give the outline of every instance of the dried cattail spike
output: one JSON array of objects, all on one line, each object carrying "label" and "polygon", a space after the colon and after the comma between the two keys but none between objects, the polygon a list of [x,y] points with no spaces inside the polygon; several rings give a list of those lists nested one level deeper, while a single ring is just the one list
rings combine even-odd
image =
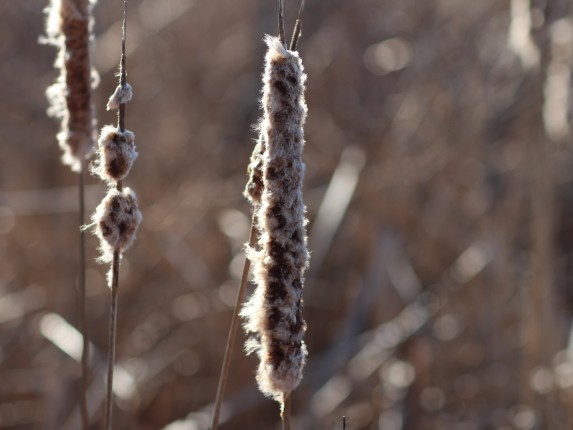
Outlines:
[{"label": "dried cattail spike", "polygon": [[93,167],[93,172],[103,180],[112,183],[124,179],[128,174],[135,160],[138,156],[136,149],[134,140],[135,138],[134,133],[128,130],[121,131],[117,128],[108,124],[102,129],[98,143],[98,155]]},{"label": "dried cattail spike", "polygon": [[263,156],[265,152],[265,146],[263,134],[260,134],[253,150],[248,168],[248,172],[249,178],[243,194],[248,199],[252,206],[256,208],[260,204],[263,188],[263,179],[262,174],[263,160]]},{"label": "dried cattail spike", "polygon": [[260,206],[256,212],[257,226],[260,233],[259,243],[260,251],[249,249],[249,257],[254,265],[254,278],[258,287],[242,312],[247,330],[256,336],[247,343],[247,349],[258,354],[260,361],[257,377],[260,391],[280,401],[300,383],[306,355],[306,348],[303,341],[306,325],[302,317],[302,293],[305,271],[309,258],[306,245],[305,218],[305,209],[302,199],[302,184],[304,173],[302,154],[304,142],[303,126],[306,114],[306,107],[304,99],[304,83],[306,79],[298,53],[286,50],[279,39],[268,36],[263,98],[264,116],[261,129],[265,145],[262,161],[263,189]]},{"label": "dried cattail spike", "polygon": [[127,83],[124,85],[118,85],[116,89],[112,95],[109,99],[106,109],[108,110],[119,109],[120,104],[124,104],[132,100],[133,94],[132,86]]},{"label": "dried cattail spike", "polygon": [[112,262],[114,251],[123,252],[129,248],[135,239],[135,233],[142,219],[142,216],[138,206],[136,195],[129,187],[122,190],[110,189],[105,197],[97,208],[92,218],[96,228],[95,230],[96,234],[100,240],[100,247],[101,255],[99,260],[103,262]]},{"label": "dried cattail spike", "polygon": [[58,47],[59,51],[55,66],[60,69],[60,74],[55,83],[49,87],[46,93],[50,103],[49,115],[61,120],[61,130],[57,136],[60,146],[64,152],[62,159],[65,164],[71,166],[72,170],[79,171],[81,167],[81,160],[89,157],[93,151],[93,142],[95,138],[95,125],[92,92],[96,79],[90,63],[90,48],[92,20],[91,15],[92,4],[87,0],[52,0],[48,9],[48,17],[46,25],[47,35],[46,41]]}]

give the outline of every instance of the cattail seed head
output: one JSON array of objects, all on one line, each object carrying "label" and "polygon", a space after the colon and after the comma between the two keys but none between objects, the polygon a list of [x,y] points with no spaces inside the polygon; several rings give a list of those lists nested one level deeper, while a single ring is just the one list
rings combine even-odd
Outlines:
[{"label": "cattail seed head", "polygon": [[47,42],[59,48],[55,66],[60,70],[60,74],[55,83],[47,89],[46,94],[50,104],[48,111],[49,115],[61,121],[61,129],[57,136],[59,144],[63,151],[62,161],[75,171],[79,171],[81,167],[81,161],[89,157],[93,151],[93,142],[95,138],[95,124],[92,94],[92,88],[96,85],[97,77],[91,66],[90,55],[91,29],[93,24],[91,16],[92,2],[85,0],[52,0],[48,9],[48,16],[46,24]]},{"label": "cattail seed head", "polygon": [[132,88],[130,84],[126,83],[125,85],[118,85],[116,89],[112,95],[109,99],[106,108],[108,110],[119,109],[120,105],[131,101],[133,96],[133,92]]},{"label": "cattail seed head", "polygon": [[306,244],[305,209],[302,198],[302,184],[304,173],[302,158],[304,139],[303,127],[306,115],[306,107],[304,99],[304,83],[306,79],[298,53],[286,50],[277,38],[267,36],[266,41],[268,47],[264,77],[263,105],[264,115],[261,128],[264,151],[260,156],[263,187],[259,205],[255,212],[259,234],[259,250],[249,249],[248,254],[254,266],[254,279],[257,285],[256,291],[242,311],[247,331],[256,334],[247,344],[247,351],[256,352],[260,359],[257,375],[257,381],[262,392],[280,401],[300,383],[307,352],[303,339],[306,326],[302,316],[302,295],[304,276],[309,257]]},{"label": "cattail seed head", "polygon": [[101,255],[99,259],[103,262],[111,262],[115,251],[123,252],[129,248],[135,239],[136,231],[142,219],[142,216],[138,206],[136,194],[130,188],[125,188],[122,190],[110,189],[94,213],[92,219],[96,227],[95,231],[97,236],[100,240],[100,247]]},{"label": "cattail seed head", "polygon": [[121,131],[116,126],[107,125],[102,128],[98,144],[98,153],[97,158],[93,166],[93,172],[101,177],[101,179],[110,183],[124,179],[128,174],[135,160],[138,156],[135,145],[135,137],[133,132],[127,130]]}]

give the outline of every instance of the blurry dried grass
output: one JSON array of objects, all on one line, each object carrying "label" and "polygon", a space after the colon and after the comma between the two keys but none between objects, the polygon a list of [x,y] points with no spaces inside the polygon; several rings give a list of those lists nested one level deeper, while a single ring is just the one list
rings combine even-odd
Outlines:
[{"label": "blurry dried grass", "polygon": [[[417,429],[450,428],[569,428],[572,397],[571,361],[566,350],[571,320],[572,215],[570,130],[549,143],[543,127],[544,76],[524,69],[507,44],[511,13],[507,2],[447,0],[387,2],[308,2],[302,55],[309,76],[307,101],[313,108],[308,117],[306,198],[310,221],[310,249],[321,250],[323,263],[312,269],[304,305],[311,359],[294,405],[293,429],[339,428],[342,415],[347,415],[347,428]],[[142,225],[139,244],[126,259],[120,311],[117,359],[129,375],[116,417],[119,428],[153,429],[203,423],[214,395],[234,293],[237,259],[248,233],[248,207],[241,196],[253,135],[249,127],[258,117],[257,95],[264,48],[260,35],[275,28],[275,5],[248,0],[199,2],[171,0],[163,11],[148,1],[134,2],[134,26],[139,32],[132,45],[130,81],[139,91],[131,115],[143,151],[132,173],[146,220]],[[54,213],[53,200],[61,200],[71,212],[74,208],[65,191],[76,179],[57,168],[59,155],[50,143],[56,129],[44,116],[43,88],[53,79],[51,55],[35,45],[42,21],[40,0],[0,3],[0,24],[13,38],[0,40],[0,127],[8,144],[0,146],[0,300],[16,312],[0,325],[0,374],[7,383],[0,392],[0,426],[20,429],[59,428],[72,412],[76,368],[71,360],[42,335],[38,327],[44,312],[56,313],[75,326],[73,300],[63,293],[62,285],[73,284],[72,257],[61,251],[76,239],[68,226],[76,221],[74,213]],[[237,357],[221,428],[243,428],[254,421],[260,429],[277,425],[276,410],[253,387],[254,360]],[[104,349],[107,305],[104,276],[94,264],[87,273],[95,358]],[[349,196],[335,223],[321,207],[327,189],[338,182],[340,193]],[[97,34],[112,34],[119,5],[99,9]],[[556,6],[533,40],[570,13]],[[117,48],[104,35],[96,44],[96,52],[117,58]],[[539,68],[566,58],[552,56],[548,38]],[[103,106],[114,87],[105,78],[96,105]],[[52,199],[44,204],[32,198],[48,188]],[[543,292],[543,308],[532,302],[530,292]],[[357,147],[358,157],[341,157],[349,145]],[[538,26],[546,11],[539,9],[533,15]]]}]

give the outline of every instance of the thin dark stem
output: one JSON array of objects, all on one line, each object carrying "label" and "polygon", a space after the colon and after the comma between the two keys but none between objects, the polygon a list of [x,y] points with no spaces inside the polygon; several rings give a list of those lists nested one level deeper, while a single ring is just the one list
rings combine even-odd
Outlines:
[{"label": "thin dark stem", "polygon": [[286,47],[285,27],[284,24],[283,4],[283,0],[279,0],[279,8],[278,21],[279,39],[282,45]]},{"label": "thin dark stem", "polygon": [[[111,430],[112,420],[113,374],[115,358],[116,338],[116,330],[117,308],[119,280],[119,270],[121,254],[119,250],[115,250],[113,254],[112,267],[111,294],[108,355],[107,390],[105,409],[105,419],[104,430]],[[123,21],[121,48],[120,73],[120,84],[122,88],[126,85],[126,41],[127,19],[127,0],[124,0]],[[121,103],[118,112],[118,127],[122,132],[125,131],[125,103]],[[120,179],[116,184],[116,189],[120,192],[123,188],[123,184]]]},{"label": "thin dark stem", "polygon": [[290,48],[288,48],[292,51],[296,50],[298,42],[299,39],[302,31],[302,14],[304,9],[305,1],[306,0],[302,0],[301,3],[299,10],[298,17],[296,21],[291,41]]},{"label": "thin dark stem", "polygon": [[[233,314],[227,340],[226,348],[221,371],[218,385],[215,403],[211,425],[211,430],[217,430],[218,426],[221,406],[228,378],[229,370],[237,335],[237,331],[239,324],[239,319],[240,307],[244,300],[250,267],[250,261],[247,257],[244,263],[243,270],[237,295]],[[254,215],[253,216],[250,232],[249,243],[249,247],[253,247],[256,242],[256,231]]]},{"label": "thin dark stem", "polygon": [[87,401],[88,373],[89,371],[89,337],[87,321],[86,286],[86,270],[85,239],[85,232],[82,227],[85,221],[85,174],[87,163],[85,159],[82,159],[79,175],[79,220],[80,230],[79,253],[79,294],[78,301],[80,328],[83,337],[83,341],[81,361],[81,370],[82,368],[81,380],[80,411],[83,430],[88,430],[89,424],[89,419]]},{"label": "thin dark stem", "polygon": [[110,309],[109,333],[108,356],[107,389],[105,408],[105,419],[104,430],[111,430],[112,416],[113,379],[113,374],[115,357],[116,335],[117,296],[118,288],[119,269],[120,255],[119,251],[114,251],[113,257],[112,268],[111,302]]},{"label": "thin dark stem", "polygon": [[344,415],[342,419],[343,425],[343,430],[346,430],[346,418]]},{"label": "thin dark stem", "polygon": [[[120,85],[122,88],[125,87],[127,79],[126,58],[126,45],[127,23],[127,0],[124,0],[123,22],[122,29],[121,55],[120,68]],[[118,114],[118,127],[121,132],[125,131],[125,103],[121,103],[119,107]]]},{"label": "thin dark stem", "polygon": [[[112,266],[111,295],[109,334],[108,363],[107,388],[105,422],[105,430],[111,430],[112,405],[113,371],[115,357],[116,335],[117,294],[118,290],[118,286],[120,259],[120,252],[116,250],[113,255]],[[123,184],[121,180],[116,182],[116,189],[120,192],[123,188]]]},{"label": "thin dark stem", "polygon": [[118,127],[121,132],[125,132],[125,104],[121,103],[119,107],[118,114]]},{"label": "thin dark stem", "polygon": [[291,430],[291,393],[283,394],[283,402],[281,414],[282,424],[282,430]]}]

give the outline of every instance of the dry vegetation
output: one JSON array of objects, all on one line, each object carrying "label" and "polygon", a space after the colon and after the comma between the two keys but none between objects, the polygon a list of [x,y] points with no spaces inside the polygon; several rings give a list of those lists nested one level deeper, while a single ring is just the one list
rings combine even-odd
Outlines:
[{"label": "dry vegetation", "polygon": [[[306,278],[304,307],[309,355],[302,382],[293,395],[293,429],[341,429],[344,414],[348,429],[421,430],[570,429],[573,422],[573,359],[567,352],[572,312],[573,188],[569,92],[573,45],[572,11],[562,1],[554,0],[525,2],[446,0],[307,1],[300,51],[308,77],[304,196],[308,210],[311,265]],[[136,242],[122,262],[118,314],[115,429],[206,429],[215,392],[250,223],[250,208],[242,195],[255,132],[250,128],[259,118],[260,79],[265,48],[262,35],[276,32],[276,3],[250,0],[130,0],[129,81],[135,90],[129,109],[129,128],[137,131],[139,157],[130,174],[144,217]],[[71,329],[79,324],[76,310],[77,232],[76,176],[62,166],[55,136],[59,126],[46,116],[45,88],[54,81],[54,50],[37,44],[44,20],[45,0],[0,1],[0,131],[0,396],[0,429],[78,429],[78,389],[80,341]],[[258,360],[237,353],[232,363],[220,429],[273,429],[279,426],[276,404],[260,395],[254,379]],[[97,240],[88,238],[87,288],[93,357],[89,401],[95,429],[102,426],[109,298],[104,267],[95,263]],[[99,124],[115,121],[104,105],[116,85],[122,3],[100,0],[95,12],[94,65],[102,77],[95,96]],[[87,206],[92,213],[106,189],[93,177],[88,179]],[[299,2],[285,1],[286,22],[293,24]]]}]

